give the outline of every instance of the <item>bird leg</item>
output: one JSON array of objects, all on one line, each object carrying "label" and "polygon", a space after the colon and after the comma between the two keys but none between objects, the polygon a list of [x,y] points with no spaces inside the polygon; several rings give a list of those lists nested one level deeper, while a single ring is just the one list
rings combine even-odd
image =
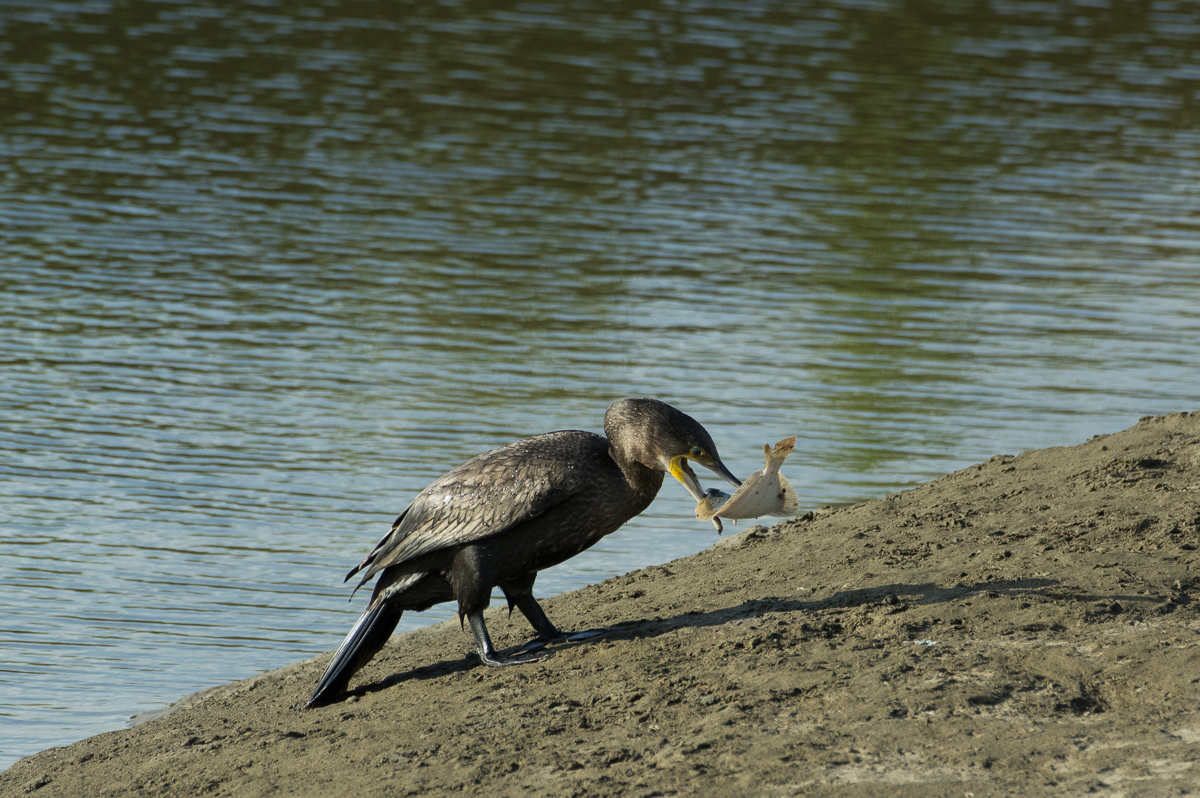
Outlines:
[{"label": "bird leg", "polygon": [[498,667],[542,661],[552,655],[550,651],[528,652],[523,651],[513,655],[501,655],[495,649],[486,628],[481,610],[467,615],[467,619],[472,631],[478,655],[483,664],[492,667]]},{"label": "bird leg", "polygon": [[506,592],[506,597],[510,603],[522,612],[537,634],[534,640],[522,648],[523,651],[537,650],[552,642],[572,642],[597,636],[607,631],[606,629],[593,629],[576,632],[566,632],[556,627],[549,619],[531,593],[510,594]]}]

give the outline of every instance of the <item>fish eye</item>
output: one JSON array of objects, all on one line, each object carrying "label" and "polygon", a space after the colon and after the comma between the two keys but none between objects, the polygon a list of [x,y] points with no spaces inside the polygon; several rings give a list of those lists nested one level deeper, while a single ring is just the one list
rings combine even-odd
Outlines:
[{"label": "fish eye", "polygon": [[690,451],[690,455],[692,458],[699,459],[705,455],[704,448],[697,446],[693,446]]}]

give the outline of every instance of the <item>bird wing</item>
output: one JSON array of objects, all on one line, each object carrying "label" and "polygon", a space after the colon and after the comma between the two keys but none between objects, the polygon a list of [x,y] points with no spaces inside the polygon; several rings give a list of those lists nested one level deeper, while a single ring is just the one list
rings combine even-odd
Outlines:
[{"label": "bird wing", "polygon": [[355,591],[381,570],[437,550],[476,542],[503,532],[536,517],[588,487],[595,472],[587,466],[598,457],[608,458],[608,440],[598,435],[574,430],[544,434],[484,453],[451,470],[419,494],[365,559],[347,574],[346,579],[365,569]]}]

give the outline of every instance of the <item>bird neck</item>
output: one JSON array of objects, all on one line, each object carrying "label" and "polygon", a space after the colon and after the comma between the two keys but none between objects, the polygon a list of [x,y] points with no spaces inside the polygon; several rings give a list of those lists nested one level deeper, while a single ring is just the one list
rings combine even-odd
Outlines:
[{"label": "bird neck", "polygon": [[610,444],[609,451],[610,456],[617,464],[624,476],[626,481],[635,493],[653,499],[661,488],[664,478],[664,471],[648,467],[630,457],[618,447]]}]

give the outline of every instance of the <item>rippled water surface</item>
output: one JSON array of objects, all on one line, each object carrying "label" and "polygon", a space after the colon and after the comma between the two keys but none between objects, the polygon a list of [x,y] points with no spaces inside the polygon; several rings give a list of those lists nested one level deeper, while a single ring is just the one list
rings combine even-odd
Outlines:
[{"label": "rippled water surface", "polygon": [[[806,507],[878,496],[999,453],[1076,443],[1155,413],[1197,408],[1200,281],[1200,11],[1194,3],[844,2],[782,3],[313,3],[0,2],[0,718],[0,762],[109,729],[203,687],[252,675],[335,647],[363,606],[340,582],[417,491],[447,469],[485,449],[552,428],[600,429],[606,405],[622,395],[654,395],[705,423],[736,474],[761,468],[761,444],[799,434],[788,472]],[[716,539],[672,481],[649,511],[587,553],[538,578],[545,596],[700,550]],[[402,621],[406,629],[450,616],[447,607]]]}]

